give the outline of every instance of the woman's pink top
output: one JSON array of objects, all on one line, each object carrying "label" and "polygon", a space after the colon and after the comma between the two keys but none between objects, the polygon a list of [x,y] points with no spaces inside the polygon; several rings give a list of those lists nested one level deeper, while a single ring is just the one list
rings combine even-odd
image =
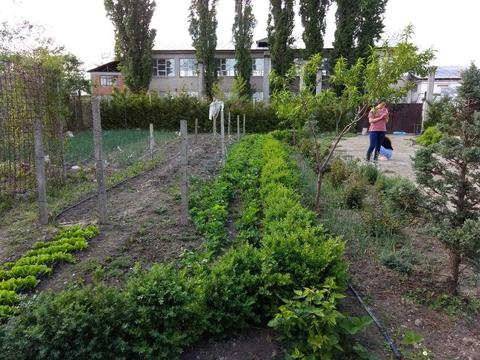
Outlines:
[{"label": "woman's pink top", "polygon": [[375,131],[379,131],[379,132],[383,131],[387,131],[386,127],[388,116],[388,110],[385,106],[384,108],[378,110],[374,113],[373,111],[370,111],[369,116],[369,121],[373,119],[377,120],[376,122],[370,123],[369,132]]}]

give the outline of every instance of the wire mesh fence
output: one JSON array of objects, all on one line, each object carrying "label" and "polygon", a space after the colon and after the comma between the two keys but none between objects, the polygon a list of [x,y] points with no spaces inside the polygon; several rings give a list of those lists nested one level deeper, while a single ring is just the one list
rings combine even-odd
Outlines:
[{"label": "wire mesh fence", "polygon": [[58,108],[59,107],[56,80],[55,76],[47,70],[40,67],[7,62],[2,62],[0,66],[0,193],[26,193],[35,190],[34,122],[39,121],[42,126],[47,178],[54,182],[61,182],[64,174],[63,163],[63,130]]}]

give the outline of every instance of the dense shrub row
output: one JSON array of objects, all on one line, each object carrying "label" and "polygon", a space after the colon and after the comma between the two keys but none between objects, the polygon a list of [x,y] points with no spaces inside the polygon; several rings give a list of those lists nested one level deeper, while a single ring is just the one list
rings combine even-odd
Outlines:
[{"label": "dense shrub row", "polygon": [[59,261],[70,262],[75,261],[71,253],[72,252],[84,249],[89,245],[87,241],[98,234],[98,230],[95,226],[91,225],[85,228],[74,226],[61,230],[52,240],[48,241],[37,242],[34,246],[15,262],[10,262],[3,264],[0,268],[0,318],[13,314],[16,310],[15,305],[20,302],[19,292],[31,289],[37,286],[39,282],[38,278],[52,272],[52,266]]},{"label": "dense shrub row", "polygon": [[[38,359],[82,358],[165,359],[177,358],[184,348],[204,336],[224,336],[254,323],[265,322],[273,317],[284,299],[292,298],[296,289],[302,291],[307,288],[322,296],[323,302],[314,302],[316,321],[310,324],[311,315],[302,310],[313,308],[311,297],[294,299],[296,322],[286,316],[285,308],[293,304],[288,302],[272,323],[293,345],[292,352],[324,358],[329,358],[340,352],[344,334],[354,332],[362,326],[347,319],[336,310],[336,305],[346,285],[346,266],[343,260],[344,245],[342,241],[327,234],[323,227],[315,224],[315,215],[301,205],[299,196],[295,191],[298,179],[287,152],[278,141],[269,136],[250,136],[233,147],[225,168],[208,191],[201,190],[205,197],[193,199],[192,216],[208,241],[203,256],[185,256],[179,269],[167,264],[156,265],[146,272],[139,270],[122,291],[102,285],[93,285],[63,292],[59,295],[45,293],[24,306],[24,311],[2,328],[0,343],[5,358],[25,359],[34,357]],[[237,224],[241,235],[231,247],[227,248],[225,228],[228,204],[236,189],[240,190],[243,204],[242,213]],[[287,329],[297,329],[293,334]],[[221,246],[226,250],[219,252]]]},{"label": "dense shrub row", "polygon": [[[101,107],[102,125],[105,129],[118,128],[148,128],[149,123],[153,123],[155,128],[175,131],[179,129],[179,120],[188,120],[189,131],[193,131],[195,118],[197,118],[199,126],[201,132],[212,131],[212,122],[208,119],[209,103],[198,98],[182,94],[178,96],[161,97],[157,95],[117,93],[110,99],[104,100]],[[227,126],[228,112],[231,113],[232,132],[236,132],[236,121],[237,115],[241,115],[241,125],[243,120],[243,113],[246,117],[246,131],[250,133],[267,132],[279,127],[279,121],[273,109],[260,103],[247,103],[242,105],[226,103],[225,109],[225,126]],[[218,126],[221,121],[217,121]]]}]

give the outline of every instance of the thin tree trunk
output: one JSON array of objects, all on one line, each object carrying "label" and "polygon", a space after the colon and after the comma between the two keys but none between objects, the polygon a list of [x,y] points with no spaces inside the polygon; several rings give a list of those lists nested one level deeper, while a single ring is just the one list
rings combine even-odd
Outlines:
[{"label": "thin tree trunk", "polygon": [[321,199],[321,189],[323,181],[323,172],[324,171],[320,170],[317,176],[317,184],[315,200],[315,209],[318,215],[319,213],[320,215]]},{"label": "thin tree trunk", "polygon": [[450,277],[447,281],[448,291],[453,295],[457,295],[458,293],[458,289],[457,291],[458,286],[459,270],[460,260],[460,256],[456,253],[451,250],[449,250],[449,259]]},{"label": "thin tree trunk", "polygon": [[321,166],[318,167],[317,188],[315,199],[315,208],[318,214],[320,214],[321,190],[322,183],[323,179],[323,174],[324,174],[331,159],[339,143],[345,134],[359,121],[364,110],[367,106],[363,106],[358,108],[357,113],[353,121],[348,124],[337,136],[328,154],[323,162]]}]

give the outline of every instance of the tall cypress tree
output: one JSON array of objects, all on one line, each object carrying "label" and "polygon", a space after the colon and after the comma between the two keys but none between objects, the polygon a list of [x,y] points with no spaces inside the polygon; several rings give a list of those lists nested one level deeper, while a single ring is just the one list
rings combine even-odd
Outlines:
[{"label": "tall cypress tree", "polygon": [[374,45],[380,38],[384,28],[384,24],[383,24],[385,8],[388,0],[362,0],[360,3],[361,5],[359,17],[357,21],[357,30],[355,35],[357,48],[355,53],[356,57],[364,57],[368,56],[370,47]]},{"label": "tall cypress tree", "polygon": [[357,21],[360,11],[360,0],[336,0],[337,5],[336,18],[336,28],[333,46],[334,47],[333,54],[333,62],[336,62],[337,58],[344,57],[351,65],[354,61],[355,57],[352,50],[353,50],[355,42],[355,35],[357,31]]},{"label": "tall cypress tree", "polygon": [[150,24],[156,5],[154,0],[104,0],[104,5],[108,16],[112,21],[115,28],[115,53],[116,57],[120,62],[120,69],[125,79],[125,83],[132,92],[137,93],[148,90],[152,74],[152,52],[156,31],[155,29],[150,29]]},{"label": "tall cypress tree", "polygon": [[300,13],[302,22],[304,29],[302,37],[305,44],[304,59],[309,59],[312,55],[322,52],[324,45],[324,36],[326,28],[326,13],[331,3],[331,0],[300,0]]},{"label": "tall cypress tree", "polygon": [[216,31],[217,27],[216,12],[216,7],[218,0],[191,0],[190,13],[189,19],[190,21],[189,31],[192,37],[193,45],[196,50],[196,55],[198,60],[203,62],[204,66],[204,90],[206,95],[209,99],[213,99],[213,87],[217,77],[216,70],[215,55],[215,51],[217,44],[217,38]]},{"label": "tall cypress tree", "polygon": [[[305,45],[305,49],[303,53],[303,58],[307,60],[317,53],[322,53],[324,44],[323,38],[326,30],[326,13],[331,3],[331,0],[300,0],[300,13],[304,30],[302,36]],[[312,71],[304,75],[305,87],[315,94],[316,86],[316,71]]]},{"label": "tall cypress tree", "polygon": [[292,33],[294,26],[294,0],[270,0],[270,12],[268,18],[268,28],[267,26],[270,54],[271,52],[272,69],[278,74],[282,76],[285,75],[293,63],[294,57],[292,47],[294,40]]},{"label": "tall cypress tree", "polygon": [[355,62],[357,58],[367,56],[369,52],[369,47],[374,45],[375,41],[379,40],[384,27],[383,22],[383,15],[386,8],[387,0],[336,0],[337,5],[336,20],[336,26],[333,57],[335,61],[340,57],[345,57],[350,64]]},{"label": "tall cypress tree", "polygon": [[235,55],[236,59],[235,74],[237,81],[245,83],[245,86],[241,88],[243,93],[239,94],[241,96],[245,96],[250,97],[252,92],[250,81],[252,73],[252,63],[250,51],[253,41],[253,30],[255,26],[255,19],[252,10],[251,0],[235,0],[235,19],[232,31],[233,33],[233,41],[235,45]]}]

